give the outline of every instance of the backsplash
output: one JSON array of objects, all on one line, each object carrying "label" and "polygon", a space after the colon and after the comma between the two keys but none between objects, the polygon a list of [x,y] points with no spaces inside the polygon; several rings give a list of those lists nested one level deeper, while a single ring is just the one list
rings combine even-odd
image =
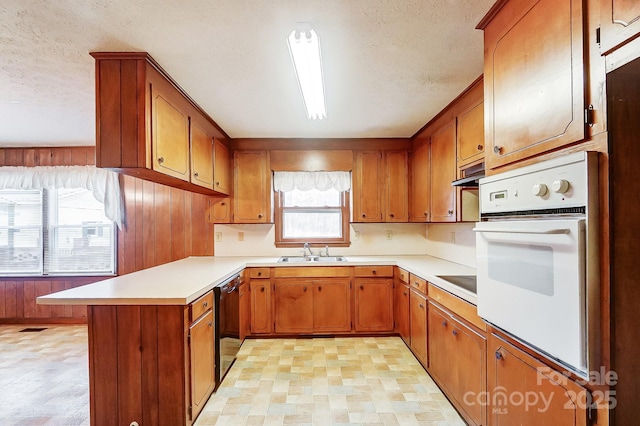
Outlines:
[{"label": "backsplash", "polygon": [[428,224],[426,235],[426,254],[475,268],[476,266],[476,257],[475,234],[472,230],[476,223],[466,223],[434,224]]},{"label": "backsplash", "polygon": [[[351,246],[330,248],[330,255],[427,255],[426,224],[388,223],[374,224],[351,224]],[[215,243],[215,254],[219,256],[271,256],[298,255],[302,254],[302,248],[275,248],[274,243],[275,226],[270,224],[223,225],[219,224],[214,227]]]}]

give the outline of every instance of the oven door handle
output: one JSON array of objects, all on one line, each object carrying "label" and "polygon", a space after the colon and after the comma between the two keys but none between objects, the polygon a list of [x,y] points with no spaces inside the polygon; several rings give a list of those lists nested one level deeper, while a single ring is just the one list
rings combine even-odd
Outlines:
[{"label": "oven door handle", "polygon": [[542,234],[546,235],[559,234],[566,234],[570,233],[570,229],[566,228],[545,230],[546,231],[525,230],[504,228],[496,229],[491,229],[473,228],[472,230],[475,232],[489,232],[498,233],[521,234]]}]

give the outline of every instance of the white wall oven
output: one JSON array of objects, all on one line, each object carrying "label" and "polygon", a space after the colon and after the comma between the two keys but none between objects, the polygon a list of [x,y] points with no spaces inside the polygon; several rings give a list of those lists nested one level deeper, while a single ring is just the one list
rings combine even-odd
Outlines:
[{"label": "white wall oven", "polygon": [[480,221],[476,224],[477,272],[477,298],[478,312],[485,320],[583,377],[598,366],[599,308],[600,301],[598,268],[597,195],[597,152],[581,152],[480,179]]}]

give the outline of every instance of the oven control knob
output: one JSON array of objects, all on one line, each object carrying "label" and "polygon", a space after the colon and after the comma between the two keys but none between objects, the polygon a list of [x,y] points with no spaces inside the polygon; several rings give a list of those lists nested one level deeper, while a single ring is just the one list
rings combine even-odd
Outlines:
[{"label": "oven control knob", "polygon": [[566,193],[568,191],[569,187],[569,183],[567,180],[563,179],[556,179],[552,184],[552,190],[557,193],[562,194]]},{"label": "oven control knob", "polygon": [[538,196],[540,197],[544,196],[547,192],[547,186],[542,183],[538,183],[540,184],[535,184],[532,188],[532,193],[534,196]]}]

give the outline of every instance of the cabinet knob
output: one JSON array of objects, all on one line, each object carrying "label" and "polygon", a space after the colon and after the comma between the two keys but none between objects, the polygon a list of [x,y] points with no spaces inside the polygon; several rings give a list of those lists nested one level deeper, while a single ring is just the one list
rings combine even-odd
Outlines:
[{"label": "cabinet knob", "polygon": [[197,172],[195,172],[194,175],[195,178],[199,177],[199,173]]},{"label": "cabinet knob", "polygon": [[404,294],[406,297],[407,293],[405,290],[403,294]]},{"label": "cabinet knob", "polygon": [[457,330],[453,330],[452,332],[453,336],[457,336],[458,334]]},{"label": "cabinet knob", "polygon": [[493,152],[496,154],[501,155],[502,153],[503,148],[500,146],[494,146],[493,148]]},{"label": "cabinet knob", "polygon": [[211,328],[213,324],[213,322],[209,322],[208,324],[208,328],[209,326]]},{"label": "cabinet knob", "polygon": [[389,216],[392,218],[393,218],[396,216],[392,213],[391,212]]},{"label": "cabinet knob", "polygon": [[306,292],[307,291],[307,287],[305,287],[307,286],[303,287],[303,291]]},{"label": "cabinet knob", "polygon": [[139,426],[139,423],[136,421],[132,421],[134,422],[131,422],[129,426]]},{"label": "cabinet knob", "polygon": [[375,275],[377,274],[377,271],[376,270],[372,270],[372,274]]},{"label": "cabinet knob", "polygon": [[257,275],[260,276],[262,275],[262,272],[258,272]]},{"label": "cabinet knob", "polygon": [[362,218],[366,218],[366,214],[362,214]]},{"label": "cabinet knob", "polygon": [[322,288],[321,286],[318,286],[318,290],[319,292],[323,289]]},{"label": "cabinet knob", "polygon": [[360,285],[360,290],[363,290],[364,289],[363,285]]},{"label": "cabinet knob", "polygon": [[421,303],[420,302],[419,306],[422,310],[424,307],[425,306]]},{"label": "cabinet knob", "polygon": [[161,164],[164,162],[164,157],[159,157],[158,159],[158,163]]},{"label": "cabinet knob", "polygon": [[500,350],[496,350],[495,354],[495,358],[498,360],[500,360],[504,359],[504,357],[501,351]]},{"label": "cabinet knob", "polygon": [[445,327],[447,326],[447,321],[445,320],[446,321],[442,321],[442,326]]},{"label": "cabinet knob", "polygon": [[452,211],[451,209],[447,211],[448,215],[452,215],[453,213],[453,209]]},{"label": "cabinet knob", "polygon": [[483,145],[482,144],[478,144],[477,146],[477,150],[480,151],[484,150],[483,149]]},{"label": "cabinet knob", "polygon": [[225,202],[221,202],[221,206],[225,206],[226,205]]},{"label": "cabinet knob", "polygon": [[263,292],[265,291],[265,289],[263,286],[260,291]]},{"label": "cabinet knob", "polygon": [[258,214],[258,218],[262,218],[264,216],[262,214]]},{"label": "cabinet knob", "polygon": [[216,186],[220,186],[220,182],[218,182],[220,181],[216,182]]}]

